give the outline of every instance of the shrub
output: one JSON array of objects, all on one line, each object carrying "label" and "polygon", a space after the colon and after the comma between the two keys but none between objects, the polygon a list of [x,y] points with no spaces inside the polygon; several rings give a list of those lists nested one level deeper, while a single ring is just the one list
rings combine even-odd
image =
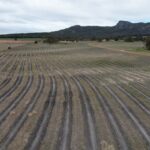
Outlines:
[{"label": "shrub", "polygon": [[60,41],[56,38],[50,37],[46,39],[42,42],[44,43],[53,44],[54,43],[58,43]]},{"label": "shrub", "polygon": [[134,41],[143,41],[144,40],[142,36],[136,36],[135,38],[134,36]]},{"label": "shrub", "polygon": [[145,39],[145,46],[147,50],[150,50],[150,37],[149,37]]},{"label": "shrub", "polygon": [[108,38],[105,39],[107,42],[111,40]]},{"label": "shrub", "polygon": [[38,41],[34,41],[35,44],[38,44]]},{"label": "shrub", "polygon": [[92,37],[91,40],[92,41],[96,41],[97,40],[96,37]]},{"label": "shrub", "polygon": [[8,48],[8,49],[12,49],[10,45]]},{"label": "shrub", "polygon": [[96,41],[100,42],[104,41],[100,38]]},{"label": "shrub", "polygon": [[114,37],[114,41],[118,41],[120,39],[116,37],[115,39]]},{"label": "shrub", "polygon": [[134,39],[131,37],[127,37],[123,40],[126,42],[134,42]]}]

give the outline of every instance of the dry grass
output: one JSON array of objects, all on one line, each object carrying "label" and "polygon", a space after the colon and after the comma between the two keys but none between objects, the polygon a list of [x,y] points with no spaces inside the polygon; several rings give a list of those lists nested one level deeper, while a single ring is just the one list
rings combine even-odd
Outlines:
[{"label": "dry grass", "polygon": [[[149,53],[145,52],[141,54],[134,52],[128,50],[143,46],[142,43],[106,42],[101,43],[89,42],[68,43],[66,44],[61,43],[50,45],[40,43],[37,45],[26,42],[3,41],[0,41],[0,62],[1,66],[0,71],[0,143],[0,149],[17,150],[30,149],[53,150],[57,149],[74,150],[90,150],[107,149],[111,150],[116,149],[131,149],[135,150],[139,149],[146,150],[150,148],[149,133],[150,125],[149,116],[150,105],[149,101],[150,97],[149,89],[150,77],[150,60]],[[8,48],[9,44],[13,45],[14,49],[1,51]],[[30,86],[26,85],[29,79],[34,79]],[[23,77],[22,81],[17,81],[18,77]],[[119,87],[127,91],[123,92]],[[27,93],[23,94],[27,89]]]}]

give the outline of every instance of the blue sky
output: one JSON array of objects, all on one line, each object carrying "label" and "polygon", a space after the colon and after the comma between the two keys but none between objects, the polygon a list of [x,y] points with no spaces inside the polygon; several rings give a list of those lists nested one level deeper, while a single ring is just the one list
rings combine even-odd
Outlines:
[{"label": "blue sky", "polygon": [[125,20],[133,22],[150,22],[150,10],[149,8],[150,4],[150,0],[0,0],[0,34],[10,33],[29,32],[46,32],[53,31],[65,28],[70,26],[79,24],[80,25],[90,25],[107,26],[111,26],[116,24],[120,20]]}]

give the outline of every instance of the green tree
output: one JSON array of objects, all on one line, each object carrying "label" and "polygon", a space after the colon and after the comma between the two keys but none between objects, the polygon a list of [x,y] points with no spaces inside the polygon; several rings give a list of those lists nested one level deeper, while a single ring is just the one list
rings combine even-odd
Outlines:
[{"label": "green tree", "polygon": [[109,38],[104,39],[108,42],[109,40],[110,42],[110,38]]},{"label": "green tree", "polygon": [[37,39],[36,41],[34,41],[35,44],[39,44],[38,43]]},{"label": "green tree", "polygon": [[102,38],[97,38],[99,39],[96,41],[101,42],[104,40]]},{"label": "green tree", "polygon": [[50,37],[46,39],[42,42],[44,43],[53,44],[54,43],[58,43],[60,41],[58,39],[53,37]]},{"label": "green tree", "polygon": [[149,37],[147,38],[146,38],[145,42],[145,46],[147,50],[150,50],[150,37]]},{"label": "green tree", "polygon": [[113,41],[118,41],[120,39],[117,37],[113,39],[115,40]]},{"label": "green tree", "polygon": [[126,42],[134,42],[134,39],[131,37],[127,37],[123,40]]}]

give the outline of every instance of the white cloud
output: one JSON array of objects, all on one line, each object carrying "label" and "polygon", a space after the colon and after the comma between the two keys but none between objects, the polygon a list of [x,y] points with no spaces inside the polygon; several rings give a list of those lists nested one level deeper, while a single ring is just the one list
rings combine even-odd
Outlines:
[{"label": "white cloud", "polygon": [[150,1],[148,0],[90,0],[34,0],[0,0],[0,33],[28,32],[36,32],[51,31],[61,29],[73,25],[77,24],[84,25],[100,25],[98,26],[107,25],[114,25],[117,21],[122,20],[126,20],[135,22],[139,22],[143,21],[147,22],[150,21],[150,15],[149,17],[150,11],[149,7],[150,5]]}]

